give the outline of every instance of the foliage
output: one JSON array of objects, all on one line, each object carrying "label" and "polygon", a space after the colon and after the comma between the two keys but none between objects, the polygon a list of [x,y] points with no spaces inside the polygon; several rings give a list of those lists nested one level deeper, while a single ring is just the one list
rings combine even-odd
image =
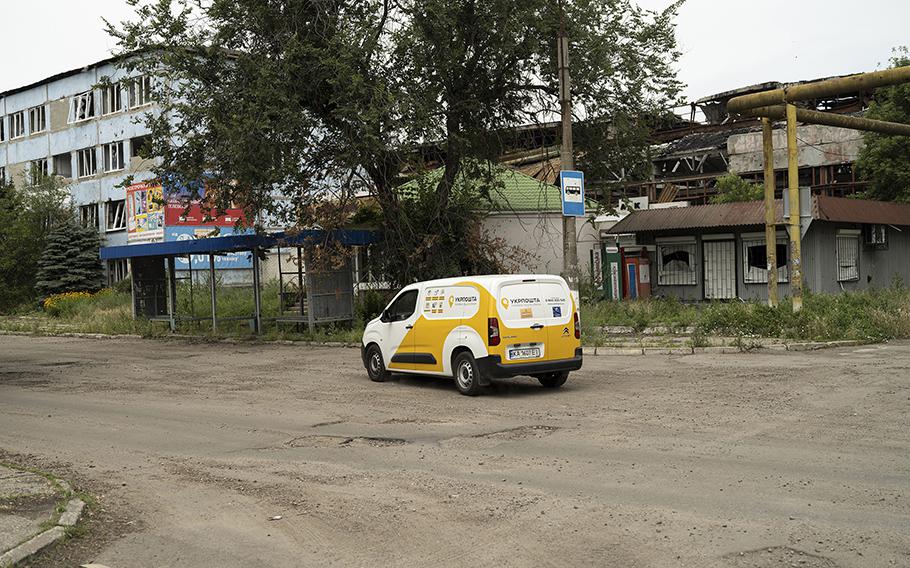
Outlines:
[{"label": "foliage", "polygon": [[717,178],[715,187],[717,192],[709,201],[714,204],[762,200],[764,196],[764,189],[762,185],[757,184],[745,181],[738,175],[734,173],[728,173]]},{"label": "foliage", "polygon": [[[864,145],[856,162],[861,177],[869,182],[865,197],[873,199],[889,201],[910,201],[910,138],[903,136],[895,136],[869,132],[864,134]],[[910,82],[898,85],[875,89],[873,100],[865,114],[866,118],[902,123],[910,123]],[[897,67],[910,65],[910,52],[905,48],[895,50],[895,55],[891,61],[893,67]]]},{"label": "foliage", "polygon": [[[386,265],[386,280],[400,285],[420,275],[480,270],[490,262],[484,255],[498,247],[484,235],[466,235],[475,228],[460,212],[455,182],[463,173],[484,179],[472,163],[496,159],[514,144],[514,126],[548,122],[559,116],[555,40],[561,25],[572,40],[573,112],[579,123],[576,151],[582,166],[612,180],[615,172],[631,172],[647,162],[649,118],[674,104],[681,86],[672,67],[678,55],[672,26],[679,1],[660,13],[643,10],[632,0],[511,1],[437,0],[277,0],[269,3],[256,0],[129,0],[137,8],[135,21],[107,26],[125,55],[124,68],[158,77],[157,97],[161,111],[145,118],[153,137],[148,153],[160,158],[156,170],[184,182],[207,177],[220,207],[236,201],[253,214],[263,211],[282,216],[285,223],[332,229],[345,221],[344,215],[325,215],[330,207],[312,208],[316,201],[344,210],[357,193],[370,192],[381,209],[386,253],[408,258]],[[394,193],[403,172],[416,172],[442,164],[446,172],[424,198],[425,210],[415,215]]]},{"label": "foliage", "polygon": [[355,303],[355,312],[359,321],[366,323],[380,316],[383,310],[391,299],[390,294],[374,290],[367,290],[361,299]]},{"label": "foliage", "polygon": [[95,228],[83,226],[71,218],[57,224],[47,236],[47,243],[39,259],[35,288],[42,297],[68,292],[79,291],[93,292],[101,289],[102,277],[102,266],[99,258],[100,238]]},{"label": "foliage", "polygon": [[70,312],[73,306],[81,300],[92,298],[93,294],[85,291],[67,292],[52,294],[43,300],[42,305],[45,312],[52,316],[58,316],[62,313]]},{"label": "foliage", "polygon": [[23,182],[18,186],[0,181],[0,313],[6,312],[25,302],[32,300],[36,294],[34,289],[40,256],[45,246],[48,234],[55,225],[72,218],[72,212],[68,205],[69,194],[66,187],[55,177],[43,177],[34,185],[27,185]]}]

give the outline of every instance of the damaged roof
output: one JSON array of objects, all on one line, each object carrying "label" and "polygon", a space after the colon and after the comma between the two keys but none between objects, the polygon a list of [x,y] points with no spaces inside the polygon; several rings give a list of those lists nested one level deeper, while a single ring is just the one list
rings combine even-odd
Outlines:
[{"label": "damaged roof", "polygon": [[[641,233],[676,230],[755,226],[764,225],[764,201],[750,201],[745,202],[714,204],[664,209],[638,210],[631,213],[604,232],[611,234]],[[812,214],[813,219],[821,221],[853,223],[880,224],[910,226],[910,204],[834,197],[820,195],[813,197]],[[775,203],[775,223],[783,223],[783,201],[778,199]]]},{"label": "damaged roof", "polygon": [[910,204],[906,203],[888,202],[824,196],[816,196],[813,205],[813,218],[824,221],[858,223],[898,225],[910,226]]},{"label": "damaged roof", "polygon": [[[671,230],[764,225],[764,201],[750,201],[746,202],[701,205],[675,208],[642,210],[634,211],[606,231],[611,234],[649,232]],[[776,212],[777,223],[782,221],[782,200],[775,200]]]}]

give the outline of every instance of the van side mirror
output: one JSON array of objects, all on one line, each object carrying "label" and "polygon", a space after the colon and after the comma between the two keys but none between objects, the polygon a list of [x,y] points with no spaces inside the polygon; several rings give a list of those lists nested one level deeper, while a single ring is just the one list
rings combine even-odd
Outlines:
[{"label": "van side mirror", "polygon": [[389,323],[391,320],[387,311],[388,310],[383,310],[380,317],[380,321],[383,323]]}]

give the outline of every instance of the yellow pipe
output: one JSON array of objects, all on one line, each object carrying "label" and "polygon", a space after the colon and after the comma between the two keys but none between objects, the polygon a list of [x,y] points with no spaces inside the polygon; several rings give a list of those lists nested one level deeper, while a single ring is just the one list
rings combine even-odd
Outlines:
[{"label": "yellow pipe", "polygon": [[772,126],[769,118],[762,118],[764,174],[764,197],[766,253],[768,277],[768,305],[775,308],[778,304],[778,274],[776,253],[777,247],[776,228],[775,181],[773,151]]},{"label": "yellow pipe", "polygon": [[786,105],[787,124],[788,176],[789,202],[789,229],[790,251],[790,282],[792,305],[794,313],[800,311],[802,307],[802,278],[800,208],[798,166],[797,123],[797,108],[792,104]]},{"label": "yellow pipe", "polygon": [[[796,108],[798,122],[824,125],[857,130],[877,132],[888,135],[899,135],[910,136],[910,124],[882,121],[827,112],[823,112],[806,109]],[[786,105],[776,105],[756,108],[740,113],[745,117],[765,117],[773,119],[786,119]]]},{"label": "yellow pipe", "polygon": [[861,91],[870,91],[878,87],[910,82],[910,66],[905,66],[879,71],[826,80],[812,83],[800,84],[773,90],[731,98],[726,105],[729,113],[741,113],[749,109],[816,98],[822,98]]}]

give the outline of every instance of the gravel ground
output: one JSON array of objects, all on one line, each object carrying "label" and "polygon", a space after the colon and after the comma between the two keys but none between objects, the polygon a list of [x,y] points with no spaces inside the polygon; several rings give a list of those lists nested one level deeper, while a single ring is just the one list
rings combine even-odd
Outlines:
[{"label": "gravel ground", "polygon": [[910,566],[910,343],[794,353],[589,358],[563,389],[548,392],[531,379],[505,380],[477,399],[459,396],[450,381],[412,376],[377,385],[368,381],[356,350],[266,345],[205,345],[173,341],[101,340],[4,336],[0,338],[0,446],[9,457],[51,470],[98,497],[85,534],[35,559],[33,566],[60,566],[95,561],[113,568],[179,566],[410,566],[825,567]]}]

